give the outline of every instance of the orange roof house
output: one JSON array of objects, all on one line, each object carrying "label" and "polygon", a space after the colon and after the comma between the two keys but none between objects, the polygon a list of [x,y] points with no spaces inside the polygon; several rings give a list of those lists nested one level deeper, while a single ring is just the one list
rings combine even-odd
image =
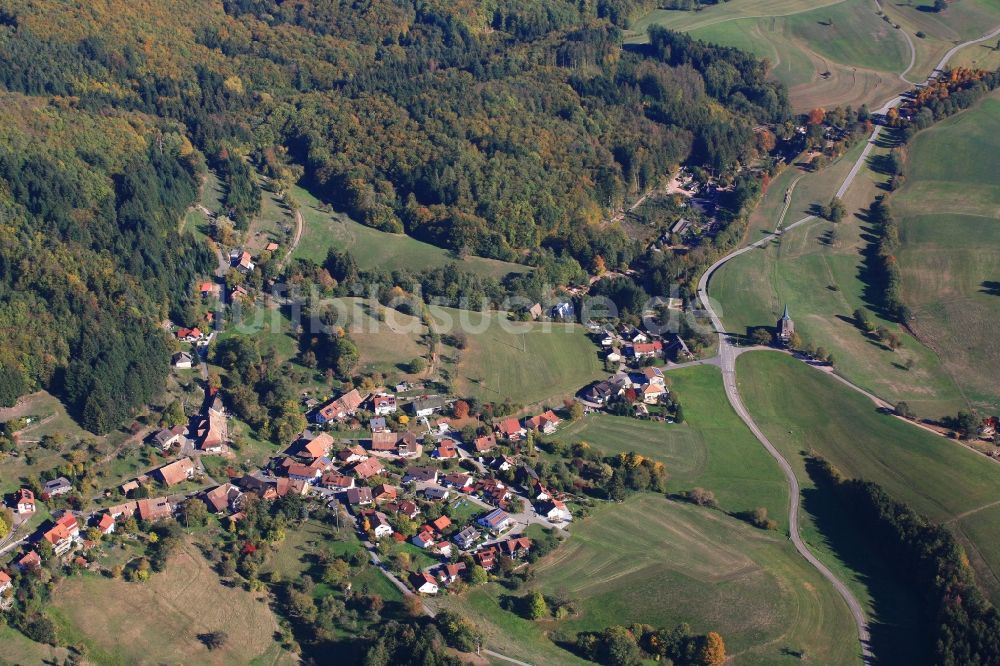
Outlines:
[{"label": "orange roof house", "polygon": [[525,429],[523,429],[517,418],[511,417],[503,420],[498,426],[498,430],[501,435],[506,438],[512,440],[518,439],[525,434]]},{"label": "orange roof house", "polygon": [[114,532],[115,524],[114,518],[109,514],[106,513],[102,515],[97,527],[103,534],[109,534]]},{"label": "orange roof house", "polygon": [[327,433],[320,433],[302,447],[300,453],[303,457],[316,459],[328,456],[331,449],[334,443],[333,437]]},{"label": "orange roof house", "polygon": [[352,390],[327,404],[319,409],[313,416],[314,421],[321,424],[329,421],[338,419],[355,413],[364,401],[364,397],[361,396],[357,389]]},{"label": "orange roof house", "polygon": [[194,474],[194,463],[189,457],[185,457],[168,464],[156,470],[163,482],[168,486],[172,486],[192,478]]}]

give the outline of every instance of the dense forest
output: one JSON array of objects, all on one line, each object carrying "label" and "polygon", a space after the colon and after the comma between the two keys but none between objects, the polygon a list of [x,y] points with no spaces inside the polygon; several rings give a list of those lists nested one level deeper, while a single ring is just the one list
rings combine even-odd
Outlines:
[{"label": "dense forest", "polygon": [[177,126],[155,124],[149,118],[128,114],[96,115],[36,99],[7,95],[0,98],[6,120],[0,145],[0,322],[5,332],[0,358],[5,377],[21,391],[5,391],[4,402],[10,405],[18,392],[44,386],[60,397],[88,430],[103,433],[120,424],[160,391],[169,361],[168,339],[157,323],[185,305],[194,277],[212,265],[211,251],[178,232],[178,221],[197,190],[196,154]]},{"label": "dense forest", "polygon": [[[406,233],[452,250],[538,265],[546,277],[581,281],[585,270],[626,268],[640,256],[636,244],[619,229],[600,227],[608,212],[656,185],[682,161],[728,175],[757,156],[752,127],[790,118],[784,89],[766,80],[763,64],[734,49],[710,46],[662,29],[653,30],[649,47],[622,48],[622,31],[631,17],[653,7],[647,0],[600,0],[584,2],[374,0],[368,3],[263,0],[98,2],[74,5],[54,0],[0,1],[0,78],[6,117],[17,117],[0,152],[5,241],[0,258],[0,325],[11,332],[0,349],[0,372],[10,380],[0,397],[9,404],[17,393],[44,386],[59,395],[88,429],[103,433],[125,421],[156,392],[166,371],[167,343],[154,329],[172,312],[182,312],[191,282],[212,265],[208,250],[176,232],[178,221],[197,193],[197,171],[206,159],[223,176],[226,211],[241,230],[261,206],[251,166],[280,182],[300,173],[317,194],[373,228]],[[430,272],[416,278],[440,293],[470,287]],[[528,277],[506,291],[538,293],[542,280]],[[471,288],[495,297],[498,286],[482,283]]]}]

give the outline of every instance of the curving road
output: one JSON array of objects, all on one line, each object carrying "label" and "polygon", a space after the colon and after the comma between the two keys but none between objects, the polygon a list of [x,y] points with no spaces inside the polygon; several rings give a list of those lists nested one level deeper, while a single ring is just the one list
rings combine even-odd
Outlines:
[{"label": "curving road", "polygon": [[[742,401],[736,380],[735,361],[741,350],[736,347],[732,338],[726,331],[708,296],[708,284],[713,274],[723,265],[738,256],[764,246],[780,237],[784,232],[816,220],[816,216],[808,215],[781,230],[768,234],[754,242],[738,249],[721,258],[709,267],[701,277],[698,284],[698,297],[719,336],[719,364],[722,370],[724,389],[731,406],[780,467],[789,486],[789,527],[790,539],[798,552],[825,578],[829,581],[845,601],[856,623],[862,658],[865,664],[873,663],[873,655],[870,648],[870,630],[863,610],[857,599],[845,584],[812,553],[800,536],[798,519],[800,499],[800,488],[792,467],[756,424]],[[841,198],[851,186],[867,159],[881,131],[881,126],[876,126],[867,140],[866,145],[834,196]],[[925,83],[944,67],[953,55],[965,47],[996,37],[1000,32],[999,27],[982,37],[955,46],[946,53]],[[875,113],[885,114],[902,100],[901,94],[889,100]]]}]

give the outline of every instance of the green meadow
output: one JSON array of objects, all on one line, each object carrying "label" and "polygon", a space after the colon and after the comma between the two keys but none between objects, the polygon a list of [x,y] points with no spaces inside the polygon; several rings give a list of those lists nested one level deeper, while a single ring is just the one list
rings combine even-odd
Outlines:
[{"label": "green meadow", "polygon": [[[574,529],[572,538],[537,564],[530,586],[512,593],[494,584],[442,599],[440,603],[476,617],[490,647],[512,657],[547,664],[574,664],[582,661],[557,645],[574,641],[577,632],[599,630],[611,625],[637,622],[670,627],[687,621],[696,632],[719,631],[735,664],[800,664],[799,651],[821,664],[855,664],[858,658],[854,624],[840,597],[792,548],[781,534],[759,530],[712,510],[674,502],[652,495],[640,495],[620,504],[604,505]],[[579,612],[562,620],[528,621],[499,605],[505,595],[522,596],[531,589],[573,601]]]},{"label": "green meadow", "polygon": [[1000,188],[996,176],[1000,169],[996,138],[1000,133],[1000,94],[995,93],[975,107],[916,135],[908,150],[906,185],[891,198],[900,224],[902,245],[898,257],[902,275],[902,298],[914,311],[913,329],[928,346],[938,350],[944,366],[973,405],[985,411],[1000,411],[1000,398],[994,370],[1000,362],[996,331],[1000,315]]},{"label": "green meadow", "polygon": [[997,487],[1000,482],[1000,465],[952,440],[928,432],[892,416],[880,413],[868,398],[787,355],[770,352],[752,352],[739,357],[737,365],[740,390],[753,417],[773,443],[791,463],[802,485],[804,517],[803,536],[833,569],[844,577],[867,604],[876,621],[890,623],[910,602],[905,589],[893,584],[892,573],[878,567],[878,559],[865,549],[849,519],[817,493],[805,470],[804,453],[814,450],[841,469],[847,476],[875,481],[896,499],[906,502],[929,519],[952,526],[970,555],[979,583],[996,604],[1000,599],[1000,531],[996,526]]}]

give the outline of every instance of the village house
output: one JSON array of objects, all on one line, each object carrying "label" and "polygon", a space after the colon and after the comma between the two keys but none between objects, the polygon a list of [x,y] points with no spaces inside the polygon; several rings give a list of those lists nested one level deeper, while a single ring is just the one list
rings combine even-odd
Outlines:
[{"label": "village house", "polygon": [[457,444],[453,439],[445,438],[440,441],[434,453],[434,456],[439,459],[450,459],[457,458],[459,454],[458,453]]},{"label": "village house", "polygon": [[228,439],[228,425],[226,417],[221,405],[221,401],[217,398],[212,404],[207,407],[200,424],[196,431],[198,438],[198,448],[201,452],[211,454],[220,453],[225,450]]},{"label": "village house", "polygon": [[416,519],[420,512],[420,508],[412,501],[408,500],[404,500],[397,503],[395,507],[395,510],[397,514],[404,516],[412,520]]},{"label": "village house", "polygon": [[104,535],[108,535],[114,533],[116,526],[116,520],[108,513],[103,513],[96,526],[99,531]]},{"label": "village house", "polygon": [[439,486],[428,486],[424,488],[423,493],[427,500],[434,501],[442,501],[447,499],[449,495],[449,490],[446,489]]},{"label": "village house", "polygon": [[243,274],[247,274],[251,272],[255,269],[255,264],[250,253],[247,251],[243,251],[237,258],[236,263],[236,267],[239,272]]},{"label": "village house", "polygon": [[398,440],[397,434],[392,432],[373,432],[370,441],[370,448],[372,452],[381,453],[391,453],[395,454],[398,450],[397,440]]},{"label": "village house", "polygon": [[543,516],[551,522],[567,522],[572,520],[572,516],[565,503],[552,497],[551,499],[541,505],[538,510],[538,513]]},{"label": "village house", "polygon": [[354,475],[359,479],[365,480],[382,473],[385,469],[381,462],[375,458],[366,458],[354,466],[351,470]]},{"label": "village house", "polygon": [[123,516],[128,517],[134,516],[137,511],[137,501],[132,501],[113,506],[108,508],[108,514],[115,520]]},{"label": "village house", "polygon": [[168,518],[172,516],[174,507],[167,497],[158,497],[160,498],[143,499],[137,500],[136,505],[140,519],[150,522]]},{"label": "village house", "polygon": [[497,426],[497,431],[499,436],[510,441],[517,441],[526,435],[526,431],[521,425],[517,418],[510,417],[500,422]]},{"label": "village house", "polygon": [[0,571],[0,597],[8,589],[12,587],[12,580],[10,576],[4,571]]},{"label": "village house", "polygon": [[438,593],[438,586],[433,577],[429,574],[425,572],[416,572],[411,574],[410,579],[411,584],[417,592],[422,594],[433,595]]},{"label": "village house", "polygon": [[983,420],[978,429],[978,434],[981,438],[990,439],[994,437],[1000,428],[1000,419],[996,416],[990,416]]},{"label": "village house", "polygon": [[657,404],[663,396],[667,394],[667,390],[663,385],[652,383],[646,385],[641,389],[642,401],[646,404]]},{"label": "village house", "polygon": [[380,511],[369,509],[360,511],[359,517],[362,523],[362,529],[364,526],[364,521],[368,520],[368,527],[373,533],[375,538],[378,539],[392,535],[393,531],[386,515]]},{"label": "village house", "polygon": [[473,482],[474,478],[470,473],[459,470],[459,471],[447,474],[439,479],[440,483],[447,487],[462,489],[470,488]]},{"label": "village house", "polygon": [[397,495],[397,489],[391,485],[385,484],[380,484],[375,487],[372,490],[373,499],[377,502],[391,501],[396,499]]},{"label": "village house", "polygon": [[469,550],[480,537],[480,532],[470,525],[453,536],[453,541],[463,550]]},{"label": "village house", "polygon": [[231,483],[225,483],[205,493],[204,500],[210,511],[214,513],[221,513],[227,510],[236,511],[239,509],[243,495],[242,491]]},{"label": "village house", "polygon": [[413,401],[410,406],[413,413],[416,417],[426,417],[444,408],[445,402],[443,398],[439,397],[428,397],[426,398],[420,398]]},{"label": "village house", "polygon": [[582,395],[583,399],[590,403],[602,406],[617,394],[610,381],[604,381],[596,382],[585,389]]},{"label": "village house", "polygon": [[369,429],[374,433],[379,433],[384,432],[388,430],[387,423],[385,417],[376,417],[369,420]]},{"label": "village house", "polygon": [[548,410],[542,414],[528,418],[525,424],[527,429],[546,434],[553,434],[561,421],[552,410]]},{"label": "village house", "polygon": [[355,482],[354,477],[346,476],[338,472],[332,472],[321,476],[320,485],[325,488],[337,492],[342,492],[355,487]]},{"label": "village house", "polygon": [[308,492],[310,485],[306,480],[299,478],[278,477],[275,481],[274,489],[278,498],[288,495],[294,495],[305,496]]},{"label": "village house", "polygon": [[353,389],[322,407],[313,414],[313,421],[319,424],[322,424],[341,419],[355,414],[365,399],[360,394],[357,389]]},{"label": "village house", "polygon": [[475,562],[485,570],[490,571],[495,566],[496,556],[496,549],[493,547],[489,547],[480,550],[473,554]]},{"label": "village house", "polygon": [[308,440],[303,440],[298,452],[299,456],[309,459],[318,459],[328,457],[334,444],[334,440],[332,436],[327,433],[320,433]]},{"label": "village house", "polygon": [[478,437],[474,440],[473,447],[475,452],[480,454],[485,453],[496,447],[496,439],[494,435],[487,435],[485,436]]},{"label": "village house", "polygon": [[58,518],[50,529],[43,533],[43,539],[52,545],[54,553],[59,556],[64,555],[72,549],[76,540],[79,536],[79,525],[75,516],[71,512],[66,512]]},{"label": "village house", "polygon": [[527,313],[532,320],[537,320],[542,317],[543,311],[542,305],[536,302],[527,308]]},{"label": "village house", "polygon": [[374,396],[372,400],[373,408],[373,412],[378,416],[383,416],[395,413],[397,409],[396,399],[394,395],[383,393],[379,393]]},{"label": "village house", "polygon": [[355,445],[343,448],[337,452],[336,457],[341,463],[349,464],[358,462],[368,459],[367,451],[359,445]]},{"label": "village house", "polygon": [[34,494],[30,489],[22,488],[17,491],[15,498],[15,509],[17,514],[21,515],[35,512],[36,508]]},{"label": "village house", "polygon": [[154,435],[152,440],[153,444],[163,451],[168,451],[175,445],[183,446],[186,442],[186,437],[184,436],[185,428],[181,424],[172,428],[160,430]]},{"label": "village house", "polygon": [[69,493],[72,489],[72,485],[69,480],[64,477],[59,477],[43,484],[43,497],[53,497]]},{"label": "village house", "polygon": [[199,328],[195,327],[193,328],[181,328],[176,332],[176,336],[179,340],[187,342],[198,342],[204,335]]},{"label": "village house", "polygon": [[438,579],[442,584],[449,585],[458,580],[462,572],[466,570],[466,564],[462,562],[444,564],[439,570]]},{"label": "village house", "polygon": [[17,565],[18,569],[24,572],[32,571],[36,571],[40,569],[42,565],[41,558],[37,551],[31,550],[18,560]]},{"label": "village house", "polygon": [[659,340],[655,340],[651,342],[637,343],[630,345],[626,345],[624,349],[626,356],[630,356],[637,359],[646,358],[651,358],[659,356],[663,350],[663,343]]},{"label": "village house", "polygon": [[172,355],[171,362],[173,367],[179,369],[191,369],[193,365],[193,358],[191,354],[187,352],[181,351]]},{"label": "village house", "polygon": [[530,550],[532,544],[531,540],[525,537],[517,537],[507,540],[499,544],[501,552],[512,559],[518,559],[526,555]]},{"label": "village house", "polygon": [[490,460],[487,466],[496,471],[507,471],[513,468],[516,463],[515,459],[506,455],[501,455]]},{"label": "village house", "polygon": [[411,543],[420,548],[425,549],[433,545],[436,540],[434,534],[429,531],[420,531],[411,538]]},{"label": "village house", "polygon": [[408,467],[405,472],[403,478],[403,483],[415,482],[422,483],[437,483],[439,470],[433,467]]},{"label": "village house", "polygon": [[182,482],[193,478],[195,469],[193,461],[188,456],[163,466],[156,470],[156,473],[167,487],[176,485]]},{"label": "village house", "polygon": [[402,458],[411,459],[419,458],[422,455],[423,447],[417,440],[416,436],[410,432],[406,432],[401,435],[397,441],[397,455]]},{"label": "village house", "polygon": [[477,523],[488,530],[494,533],[498,533],[502,532],[508,528],[510,523],[510,516],[504,511],[498,508],[477,519]]},{"label": "village house", "polygon": [[507,502],[512,496],[511,492],[502,481],[495,479],[483,479],[476,483],[475,487],[485,501],[502,508],[506,506]]},{"label": "village house", "polygon": [[665,386],[665,379],[661,369],[653,366],[649,366],[642,369],[641,374],[646,383],[655,384],[662,386]]},{"label": "village house", "polygon": [[347,501],[352,507],[359,506],[369,505],[373,504],[373,498],[371,488],[361,486],[348,489],[346,495]]}]

